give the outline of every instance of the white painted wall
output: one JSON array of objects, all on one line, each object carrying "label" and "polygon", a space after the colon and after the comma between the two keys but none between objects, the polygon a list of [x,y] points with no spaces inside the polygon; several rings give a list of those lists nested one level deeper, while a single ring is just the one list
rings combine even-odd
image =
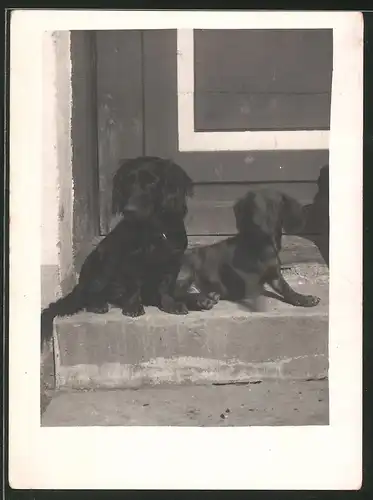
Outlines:
[{"label": "white painted wall", "polygon": [[43,33],[42,48],[42,112],[42,184],[41,195],[42,199],[41,230],[41,262],[42,302],[46,304],[61,294],[61,285],[72,272],[73,264],[72,234],[73,216],[72,144],[71,139],[71,123],[72,105],[70,35],[69,31],[49,32]]},{"label": "white painted wall", "polygon": [[57,148],[57,93],[56,86],[57,82],[56,67],[55,37],[53,32],[45,32],[43,39],[43,58],[42,69],[43,73],[42,106],[43,127],[42,166],[42,226],[41,235],[42,239],[41,254],[41,261],[42,265],[59,265],[58,246],[59,237],[58,232],[59,179]]}]

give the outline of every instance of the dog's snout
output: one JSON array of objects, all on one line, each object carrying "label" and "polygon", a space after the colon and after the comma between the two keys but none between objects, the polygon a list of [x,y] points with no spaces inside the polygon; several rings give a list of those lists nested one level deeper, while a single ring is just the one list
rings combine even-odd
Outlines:
[{"label": "dog's snout", "polygon": [[150,200],[146,199],[146,197],[139,195],[141,196],[133,196],[129,199],[124,207],[124,213],[131,214],[141,218],[148,216],[152,210],[152,206],[151,205]]}]

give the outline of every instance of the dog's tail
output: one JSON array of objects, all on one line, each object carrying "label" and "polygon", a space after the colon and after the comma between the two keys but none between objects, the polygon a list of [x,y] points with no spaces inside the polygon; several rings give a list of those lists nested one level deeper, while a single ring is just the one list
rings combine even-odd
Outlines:
[{"label": "dog's tail", "polygon": [[53,331],[53,321],[55,317],[62,317],[71,315],[81,311],[85,306],[79,286],[75,286],[75,288],[67,295],[50,304],[50,305],[41,311],[41,343],[50,341]]},{"label": "dog's tail", "polygon": [[54,317],[59,317],[68,316],[76,313],[82,310],[85,306],[79,286],[75,286],[73,290],[67,295],[50,304],[49,306],[42,311],[42,314]]}]

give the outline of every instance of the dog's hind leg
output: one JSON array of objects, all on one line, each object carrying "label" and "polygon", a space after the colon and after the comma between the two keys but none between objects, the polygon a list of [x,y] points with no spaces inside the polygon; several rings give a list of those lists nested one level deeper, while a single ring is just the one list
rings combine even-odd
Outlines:
[{"label": "dog's hind leg", "polygon": [[90,304],[90,305],[86,307],[86,311],[89,312],[91,312],[97,314],[104,314],[108,312],[109,311],[109,307],[108,303],[103,301],[104,302],[98,302],[94,304]]},{"label": "dog's hind leg", "polygon": [[310,295],[304,295],[297,292],[291,288],[291,287],[285,280],[278,269],[274,269],[267,277],[266,281],[274,290],[276,292],[283,296],[286,302],[290,304],[295,306],[308,307],[314,307],[320,302],[320,298],[316,296]]},{"label": "dog's hind leg", "polygon": [[219,297],[216,299],[217,295],[213,292],[210,294],[206,294],[202,291],[198,290],[194,290],[194,291],[190,289],[185,296],[185,301],[187,306],[189,310],[199,311],[204,310],[209,310],[213,308],[219,301]]}]

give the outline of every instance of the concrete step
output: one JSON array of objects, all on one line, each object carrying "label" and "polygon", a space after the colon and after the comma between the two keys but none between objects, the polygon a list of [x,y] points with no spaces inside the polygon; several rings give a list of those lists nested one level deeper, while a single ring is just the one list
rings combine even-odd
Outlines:
[{"label": "concrete step", "polygon": [[298,425],[329,425],[329,393],[327,380],[306,381],[282,380],[270,380],[261,382],[235,385],[193,386],[181,386],[171,385],[142,388],[138,390],[124,389],[84,391],[62,390],[53,394],[41,418],[41,426],[153,426],[209,426]]},{"label": "concrete step", "polygon": [[318,295],[321,299],[320,304],[313,308],[294,307],[284,303],[269,292],[256,306],[260,311],[252,312],[251,304],[236,304],[221,302],[212,311],[192,312],[185,316],[168,315],[154,308],[147,308],[145,316],[134,319],[122,316],[117,308],[104,315],[84,313],[56,320],[54,324],[54,354],[56,383],[58,388],[125,388],[167,383],[182,384],[202,384],[242,382],[257,379],[311,379],[326,378],[328,369],[328,268],[320,264],[298,264],[283,273],[291,286],[301,293]]}]

